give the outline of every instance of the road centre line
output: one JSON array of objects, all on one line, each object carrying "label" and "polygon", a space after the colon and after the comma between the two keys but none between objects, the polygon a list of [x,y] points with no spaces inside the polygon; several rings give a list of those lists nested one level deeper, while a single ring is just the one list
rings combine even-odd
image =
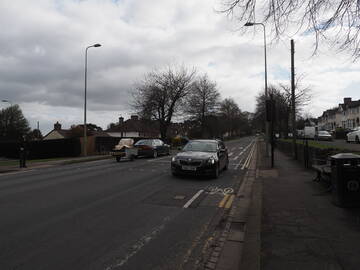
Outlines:
[{"label": "road centre line", "polygon": [[182,207],[184,208],[188,208],[192,203],[193,202],[205,191],[203,190],[199,190],[187,203]]}]

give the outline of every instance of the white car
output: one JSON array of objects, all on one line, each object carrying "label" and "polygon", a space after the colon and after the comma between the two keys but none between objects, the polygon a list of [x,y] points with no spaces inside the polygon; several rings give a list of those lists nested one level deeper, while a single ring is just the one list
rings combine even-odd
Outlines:
[{"label": "white car", "polygon": [[358,127],[357,127],[346,135],[347,136],[346,141],[349,142],[353,142],[360,143],[360,126]]}]

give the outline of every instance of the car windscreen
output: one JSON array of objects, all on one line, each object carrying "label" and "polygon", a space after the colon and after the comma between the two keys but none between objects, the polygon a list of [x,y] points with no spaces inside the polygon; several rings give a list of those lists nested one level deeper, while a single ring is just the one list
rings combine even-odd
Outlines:
[{"label": "car windscreen", "polygon": [[319,131],[319,135],[330,135],[330,133],[326,131]]},{"label": "car windscreen", "polygon": [[139,140],[136,144],[135,142],[136,147],[138,145],[147,145],[151,146],[152,144],[152,140]]},{"label": "car windscreen", "polygon": [[187,143],[183,149],[183,151],[188,151],[205,152],[216,152],[217,150],[217,143],[213,142],[204,142],[195,141]]}]

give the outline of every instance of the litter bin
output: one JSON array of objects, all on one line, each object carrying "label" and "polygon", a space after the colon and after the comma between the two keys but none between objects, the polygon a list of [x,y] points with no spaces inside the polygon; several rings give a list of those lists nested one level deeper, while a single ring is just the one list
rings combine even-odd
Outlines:
[{"label": "litter bin", "polygon": [[338,206],[343,207],[351,207],[360,206],[360,155],[349,153],[339,153],[339,154],[331,156],[331,172],[332,194],[333,203]]}]

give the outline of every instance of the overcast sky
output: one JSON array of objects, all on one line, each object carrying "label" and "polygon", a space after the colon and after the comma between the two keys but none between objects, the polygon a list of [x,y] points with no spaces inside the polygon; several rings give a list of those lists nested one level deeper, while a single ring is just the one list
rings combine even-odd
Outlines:
[{"label": "overcast sky", "polygon": [[[233,97],[242,110],[254,112],[256,95],[263,90],[264,78],[263,36],[261,27],[250,27],[246,33],[237,30],[240,26],[222,14],[216,12],[221,0],[82,0],[38,0],[34,1],[22,0],[0,0],[0,23],[1,27],[0,42],[0,99],[7,99],[21,107],[32,128],[36,128],[37,120],[44,135],[52,129],[54,122],[59,121],[65,129],[74,124],[81,124],[83,120],[84,86],[84,67],[85,47],[97,43],[103,44],[98,48],[90,48],[88,52],[88,121],[104,128],[111,122],[117,122],[119,116],[128,117],[131,113],[129,106],[131,99],[130,93],[136,82],[141,80],[146,73],[156,68],[174,64],[183,64],[189,67],[196,67],[198,73],[207,73],[212,80],[216,81],[222,98]],[[296,48],[296,72],[304,77],[302,84],[311,87],[314,95],[313,102],[303,111],[317,117],[325,110],[335,106],[346,96],[355,99],[360,99],[358,87],[360,80],[358,63],[353,63],[347,53],[339,54],[325,46],[312,58],[314,38],[310,35],[299,35],[294,37]],[[270,43],[271,37],[269,32],[268,39],[268,84],[290,83],[290,39]],[[0,103],[0,108],[5,108],[8,103]]]}]

